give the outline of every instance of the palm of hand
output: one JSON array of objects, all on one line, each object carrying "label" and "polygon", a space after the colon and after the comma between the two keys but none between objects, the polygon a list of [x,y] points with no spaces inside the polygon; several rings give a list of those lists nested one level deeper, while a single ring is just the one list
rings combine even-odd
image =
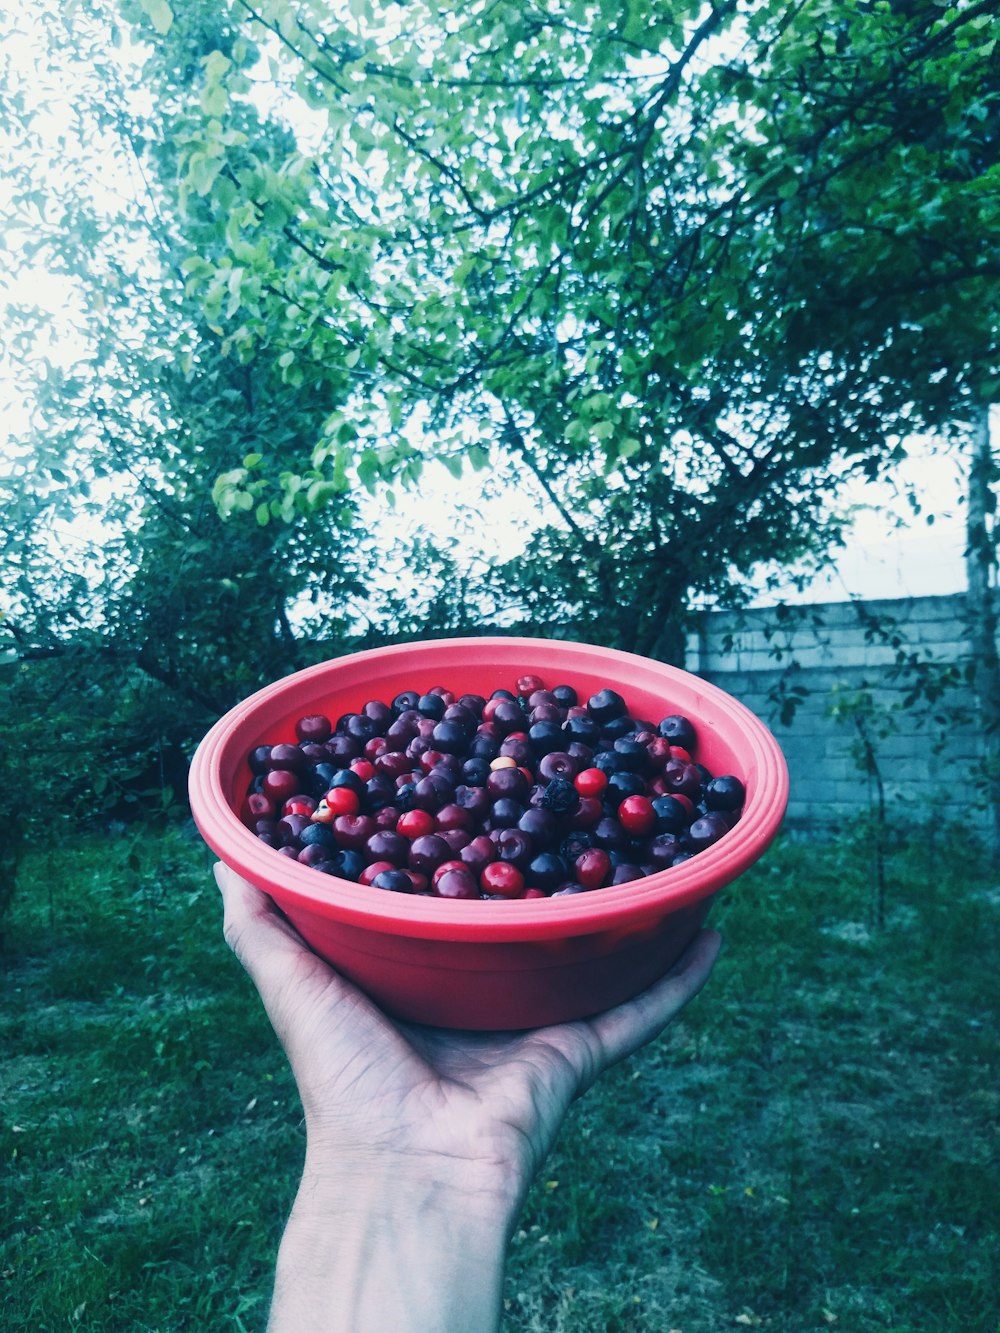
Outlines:
[{"label": "palm of hand", "polygon": [[686,964],[638,998],[593,1019],[513,1034],[482,1034],[427,1028],[390,1020],[369,1000],[310,951],[266,896],[221,867],[216,873],[226,901],[226,938],[257,985],[272,1023],[288,1055],[302,1099],[309,1135],[334,1153],[364,1145],[374,1156],[425,1159],[430,1167],[461,1164],[515,1199],[521,1196],[549,1150],[569,1104],[608,1066],[656,1035],[709,976],[719,938],[705,931],[685,957]]},{"label": "palm of hand", "polygon": [[348,982],[300,945],[288,926],[275,916],[271,926],[296,943],[298,952],[285,960],[290,974],[273,1005],[265,998],[273,1024],[290,1058],[310,1128],[328,1141],[339,1139],[353,1147],[364,1141],[377,1150],[462,1160],[530,1179],[545,1157],[570,1102],[595,1078],[602,1064],[600,1039],[585,1022],[515,1034],[475,1033],[429,1028],[390,1020]]}]

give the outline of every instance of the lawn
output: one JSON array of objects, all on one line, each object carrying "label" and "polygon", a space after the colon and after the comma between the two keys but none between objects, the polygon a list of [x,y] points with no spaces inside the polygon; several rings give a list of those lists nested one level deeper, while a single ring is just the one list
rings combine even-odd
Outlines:
[{"label": "lawn", "polygon": [[[871,875],[862,837],[832,847],[785,842],[719,900],[712,921],[725,933],[725,950],[708,988],[663,1038],[611,1072],[572,1111],[557,1147],[533,1189],[511,1250],[505,1294],[506,1330],[554,1333],[707,1333],[744,1327],[795,1333],[827,1328],[852,1333],[997,1333],[1000,1305],[1000,1192],[997,1188],[996,1132],[1000,1099],[996,1038],[1000,891],[973,848],[922,833],[889,854],[887,928],[874,937],[865,927]],[[0,1022],[0,1327],[16,1331],[261,1329],[277,1242],[296,1182],[304,1138],[295,1090],[255,994],[223,943],[209,856],[189,828],[89,836],[25,858],[5,926]]]}]

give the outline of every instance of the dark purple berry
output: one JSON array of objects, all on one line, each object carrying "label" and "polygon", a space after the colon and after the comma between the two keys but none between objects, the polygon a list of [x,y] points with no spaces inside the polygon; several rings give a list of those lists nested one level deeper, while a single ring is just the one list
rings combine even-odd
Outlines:
[{"label": "dark purple berry", "polygon": [[551,892],[567,880],[570,869],[559,855],[549,852],[542,852],[532,858],[525,869],[525,878],[528,885],[539,888],[544,892]]},{"label": "dark purple berry", "polygon": [[662,719],[657,728],[659,735],[669,740],[671,744],[681,747],[692,753],[696,746],[696,735],[694,727],[688,719],[681,715],[670,715]]},{"label": "dark purple berry", "polygon": [[555,777],[546,785],[540,801],[541,806],[557,815],[567,815],[576,810],[579,804],[579,794],[572,783],[561,777]]},{"label": "dark purple berry", "polygon": [[710,780],[705,786],[705,800],[710,810],[735,811],[741,808],[745,800],[745,789],[740,779],[731,775],[721,775]]},{"label": "dark purple berry", "polygon": [[690,825],[687,836],[691,850],[700,851],[718,841],[729,829],[729,821],[722,812],[710,812]]},{"label": "dark purple berry", "polygon": [[595,693],[588,701],[587,707],[590,714],[602,727],[614,720],[627,714],[627,706],[621,695],[609,688],[605,688]]},{"label": "dark purple berry", "polygon": [[401,870],[392,871],[382,871],[375,875],[371,882],[372,887],[393,892],[413,893],[413,882],[407,874]]}]

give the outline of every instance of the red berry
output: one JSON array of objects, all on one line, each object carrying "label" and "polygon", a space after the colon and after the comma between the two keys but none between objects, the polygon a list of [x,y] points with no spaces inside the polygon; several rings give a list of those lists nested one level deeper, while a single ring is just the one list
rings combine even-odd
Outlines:
[{"label": "red berry", "polygon": [[272,769],[263,777],[263,787],[265,794],[277,803],[282,802],[299,793],[302,785],[302,778],[295,772],[285,769]]},{"label": "red berry", "polygon": [[634,836],[643,837],[652,831],[656,823],[656,815],[649,797],[637,794],[626,797],[621,803],[618,809],[618,818],[625,830]]},{"label": "red berry", "polygon": [[317,801],[312,797],[305,795],[296,795],[285,801],[282,807],[282,816],[293,814],[311,816],[317,807]]},{"label": "red berry", "polygon": [[419,765],[425,774],[429,774],[444,757],[443,752],[432,749],[428,749],[421,754],[419,758]]},{"label": "red berry", "polygon": [[545,689],[544,683],[538,675],[526,674],[517,678],[515,685],[517,694],[525,697],[529,696],[536,691]]},{"label": "red berry", "polygon": [[346,849],[363,850],[368,840],[379,828],[372,816],[360,815],[340,815],[333,820],[332,828],[339,846]]},{"label": "red berry", "polygon": [[480,885],[484,893],[498,894],[504,897],[514,898],[520,896],[524,890],[524,876],[511,862],[497,860],[483,867],[480,876]]},{"label": "red berry", "polygon": [[527,888],[521,897],[524,899],[537,899],[546,897],[546,895],[540,890],[536,888]]},{"label": "red berry", "polygon": [[360,810],[360,799],[358,795],[352,788],[345,786],[331,788],[326,794],[324,802],[334,818],[343,815],[357,815]]},{"label": "red berry", "polygon": [[296,723],[295,729],[297,738],[301,742],[323,743],[331,736],[333,728],[329,718],[321,714],[303,716]]},{"label": "red berry", "polygon": [[433,833],[436,827],[436,819],[429,811],[421,809],[412,809],[401,814],[396,824],[396,831],[405,837],[411,840]]},{"label": "red berry", "polygon": [[366,759],[356,759],[351,762],[350,768],[362,781],[367,783],[375,774],[375,768],[373,763]]},{"label": "red berry", "polygon": [[253,819],[273,819],[276,811],[275,803],[266,795],[262,792],[251,792],[247,799],[247,808]]},{"label": "red berry", "polygon": [[436,828],[438,832],[453,830],[460,830],[471,832],[473,825],[473,816],[471,811],[454,803],[448,803],[441,807],[436,816]]},{"label": "red berry", "polygon": [[609,880],[612,869],[611,859],[607,852],[599,848],[587,848],[574,861],[575,880],[588,890],[600,888]]},{"label": "red berry", "polygon": [[604,771],[598,768],[588,768],[579,773],[574,780],[574,785],[582,797],[593,797],[600,796],[608,786],[608,776]]}]

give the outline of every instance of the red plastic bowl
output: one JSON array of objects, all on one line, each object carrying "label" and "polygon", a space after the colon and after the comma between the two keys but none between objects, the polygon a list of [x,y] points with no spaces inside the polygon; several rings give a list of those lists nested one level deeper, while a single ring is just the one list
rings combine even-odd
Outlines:
[{"label": "red plastic bowl", "polygon": [[[271,896],[311,947],[395,1016],[427,1024],[482,1030],[520,1029],[592,1015],[637,994],[666,972],[705,920],[713,895],[758,859],[773,839],[786,809],[789,781],[783,757],[771,733],[747,708],[717,688],[684,671],[631,654],[579,643],[512,637],[488,637],[415,642],[346,656],[308,668],[267,686],[227,713],[205,737],[194,758],[190,779],[191,806],[199,831],[222,861]],[[528,673],[538,674],[549,687],[570,683],[583,700],[607,685],[621,692],[634,715],[657,720],[674,712],[688,716],[698,731],[697,759],[715,774],[733,773],[743,780],[748,795],[741,820],[721,840],[688,861],[639,881],[568,897],[505,901],[462,901],[386,892],[324,875],[263,845],[238,817],[250,778],[247,755],[258,744],[295,740],[294,724],[301,715],[322,711],[335,719],[375,698],[388,702],[404,688],[425,692],[437,684],[455,692],[486,695]]]}]

